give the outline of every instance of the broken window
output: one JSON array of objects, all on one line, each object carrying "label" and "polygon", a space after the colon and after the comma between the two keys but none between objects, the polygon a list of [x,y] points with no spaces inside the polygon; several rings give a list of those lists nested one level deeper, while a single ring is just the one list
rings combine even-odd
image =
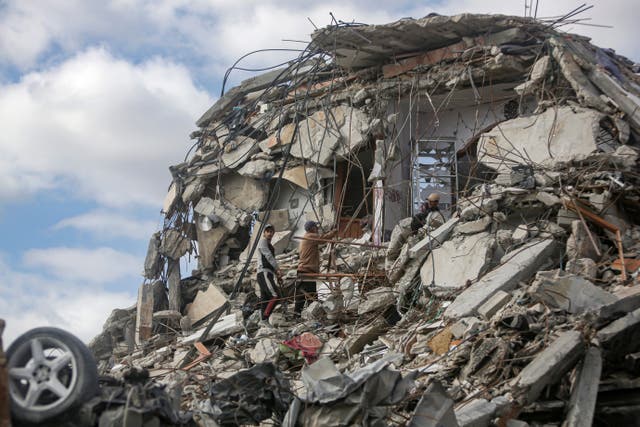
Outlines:
[{"label": "broken window", "polygon": [[455,145],[456,137],[439,137],[428,139],[421,139],[414,142],[412,161],[412,202],[413,214],[419,212],[421,203],[432,193],[437,193],[441,196],[440,201],[440,209],[445,212],[451,212],[456,199],[458,186],[456,152]]}]

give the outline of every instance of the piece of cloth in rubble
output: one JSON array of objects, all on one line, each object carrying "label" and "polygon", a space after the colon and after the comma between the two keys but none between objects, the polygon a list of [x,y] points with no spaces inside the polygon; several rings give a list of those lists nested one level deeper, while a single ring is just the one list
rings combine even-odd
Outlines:
[{"label": "piece of cloth in rubble", "polygon": [[258,252],[257,263],[257,272],[269,271],[274,273],[278,270],[278,265],[277,261],[275,257],[275,250],[273,246],[267,239],[263,237],[260,240],[257,247]]},{"label": "piece of cloth in rubble", "polygon": [[323,344],[319,338],[310,332],[304,332],[303,334],[296,336],[289,340],[284,341],[283,344],[291,349],[300,351],[305,360],[310,364],[316,361]]},{"label": "piece of cloth in rubble", "polygon": [[241,424],[257,424],[274,416],[278,424],[282,421],[293,398],[288,382],[277,368],[271,363],[258,364],[247,370],[241,371],[230,377],[212,385],[210,391],[210,400],[214,412],[213,417],[220,426],[235,426]]}]

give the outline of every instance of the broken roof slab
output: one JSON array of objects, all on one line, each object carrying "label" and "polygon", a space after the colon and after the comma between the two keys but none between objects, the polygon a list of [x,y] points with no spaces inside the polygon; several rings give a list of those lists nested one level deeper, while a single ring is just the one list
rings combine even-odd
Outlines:
[{"label": "broken roof slab", "polygon": [[450,45],[464,37],[487,35],[523,25],[544,27],[531,19],[499,15],[460,14],[453,16],[429,16],[419,19],[404,19],[385,25],[372,25],[329,27],[316,31],[312,36],[312,44],[336,54],[336,63],[340,66],[350,68],[362,68],[388,62],[389,58],[431,50]]}]

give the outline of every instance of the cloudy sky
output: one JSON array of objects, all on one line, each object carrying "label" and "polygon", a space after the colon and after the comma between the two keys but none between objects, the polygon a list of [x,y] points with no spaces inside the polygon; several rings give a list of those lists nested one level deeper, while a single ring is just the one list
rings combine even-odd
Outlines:
[{"label": "cloudy sky", "polygon": [[[0,259],[0,317],[6,319],[5,344],[32,327],[48,325],[63,327],[87,342],[100,331],[111,309],[134,305],[149,236],[163,224],[160,209],[170,178],[167,166],[181,162],[192,143],[187,135],[195,129],[194,121],[217,99],[224,71],[241,55],[260,48],[303,48],[304,44],[282,40],[307,40],[314,27],[330,24],[330,12],[343,22],[386,23],[405,17],[419,18],[430,13],[499,13],[523,16],[524,1],[471,0],[405,1],[348,0],[317,2],[294,0],[191,0],[0,0]],[[636,36],[638,14],[632,0],[611,0],[598,3],[582,16],[608,28],[576,25],[563,29],[591,36],[596,44],[612,48],[638,62],[640,49]],[[539,0],[538,17],[561,15],[580,5],[581,1]],[[282,59],[271,52],[253,56],[241,64],[247,67],[271,65]],[[249,76],[236,71],[231,80],[240,81]]]}]

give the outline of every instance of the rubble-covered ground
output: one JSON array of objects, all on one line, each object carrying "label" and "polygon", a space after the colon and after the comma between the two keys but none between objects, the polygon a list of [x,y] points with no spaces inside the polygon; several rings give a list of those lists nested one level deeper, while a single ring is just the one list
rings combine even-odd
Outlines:
[{"label": "rubble-covered ground", "polygon": [[[593,46],[585,38],[558,31],[561,23],[502,16],[460,15],[405,19],[385,26],[335,25],[317,31],[299,60],[228,90],[198,121],[194,148],[184,162],[170,168],[173,180],[164,204],[165,227],[152,237],[137,306],[114,311],[91,346],[103,374],[116,377],[113,402],[95,411],[100,426],[122,425],[129,413],[145,425],[285,425],[530,426],[640,425],[640,352],[640,171],[638,163],[640,136],[639,81],[636,65],[610,51]],[[437,140],[450,125],[458,138],[442,169],[456,178],[440,191],[448,198],[447,222],[412,236],[392,231],[400,219],[411,215],[413,143],[427,137]],[[307,219],[319,220],[326,229],[339,228],[341,237],[325,245],[318,297],[297,318],[292,311],[300,227]],[[282,300],[265,323],[256,308],[254,245],[266,222],[274,224],[277,258],[285,274]],[[180,258],[197,255],[198,267],[188,278],[180,272]],[[366,150],[373,154],[370,163],[361,161]]]}]

